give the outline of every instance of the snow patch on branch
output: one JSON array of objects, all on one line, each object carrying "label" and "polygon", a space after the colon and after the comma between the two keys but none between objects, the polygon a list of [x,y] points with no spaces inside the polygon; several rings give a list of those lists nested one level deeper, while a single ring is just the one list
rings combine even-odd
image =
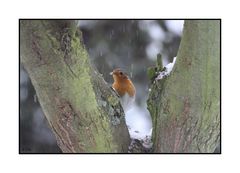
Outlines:
[{"label": "snow patch on branch", "polygon": [[165,76],[169,76],[175,64],[177,57],[174,57],[173,62],[172,62],[168,64],[163,68],[164,70],[160,72],[158,72],[158,76],[154,79],[156,80],[160,80],[164,78]]}]

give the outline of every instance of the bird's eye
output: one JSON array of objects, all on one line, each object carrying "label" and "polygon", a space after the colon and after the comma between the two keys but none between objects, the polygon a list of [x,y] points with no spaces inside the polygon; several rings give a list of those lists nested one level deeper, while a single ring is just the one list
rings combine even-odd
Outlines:
[{"label": "bird's eye", "polygon": [[120,75],[123,75],[122,71],[121,73],[120,71]]}]

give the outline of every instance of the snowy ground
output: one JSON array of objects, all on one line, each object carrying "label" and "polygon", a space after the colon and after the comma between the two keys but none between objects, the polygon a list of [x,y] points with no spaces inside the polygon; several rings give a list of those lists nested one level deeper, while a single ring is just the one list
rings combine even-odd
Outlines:
[{"label": "snowy ground", "polygon": [[131,138],[138,139],[143,139],[147,136],[151,136],[152,126],[152,124],[149,112],[148,112],[147,108],[141,108],[137,106],[134,104],[132,108],[126,112],[126,121],[129,131]]},{"label": "snowy ground", "polygon": [[147,148],[151,148],[152,146],[151,140],[152,130],[152,125],[151,118],[149,112],[146,107],[142,108],[134,104],[130,110],[129,110],[125,113],[126,117],[126,123],[128,127],[129,132],[132,139],[136,139],[142,141],[142,145]]}]

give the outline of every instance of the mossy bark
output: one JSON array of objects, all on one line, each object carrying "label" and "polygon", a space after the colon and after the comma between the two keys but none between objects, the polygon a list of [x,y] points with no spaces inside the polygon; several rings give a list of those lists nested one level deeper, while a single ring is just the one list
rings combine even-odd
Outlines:
[{"label": "mossy bark", "polygon": [[148,101],[148,108],[151,114],[153,121],[153,132],[154,152],[175,153],[212,153],[220,141],[220,20],[189,20],[185,21],[183,35],[178,54],[176,63],[170,76],[161,80],[157,81],[151,86],[151,90]]},{"label": "mossy bark", "polygon": [[80,30],[77,27],[76,21],[70,20],[20,20],[20,58],[21,62],[28,73],[35,89],[41,106],[50,126],[55,134],[58,144],[63,152],[69,153],[92,152],[127,152],[130,139],[124,117],[124,113],[117,97],[98,72],[91,66],[86,49],[84,47]]}]

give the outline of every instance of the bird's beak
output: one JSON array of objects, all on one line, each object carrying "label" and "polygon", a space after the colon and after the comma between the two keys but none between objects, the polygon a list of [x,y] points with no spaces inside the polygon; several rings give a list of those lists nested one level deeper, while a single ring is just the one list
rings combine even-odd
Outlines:
[{"label": "bird's beak", "polygon": [[110,75],[113,75],[113,72],[110,72]]}]

